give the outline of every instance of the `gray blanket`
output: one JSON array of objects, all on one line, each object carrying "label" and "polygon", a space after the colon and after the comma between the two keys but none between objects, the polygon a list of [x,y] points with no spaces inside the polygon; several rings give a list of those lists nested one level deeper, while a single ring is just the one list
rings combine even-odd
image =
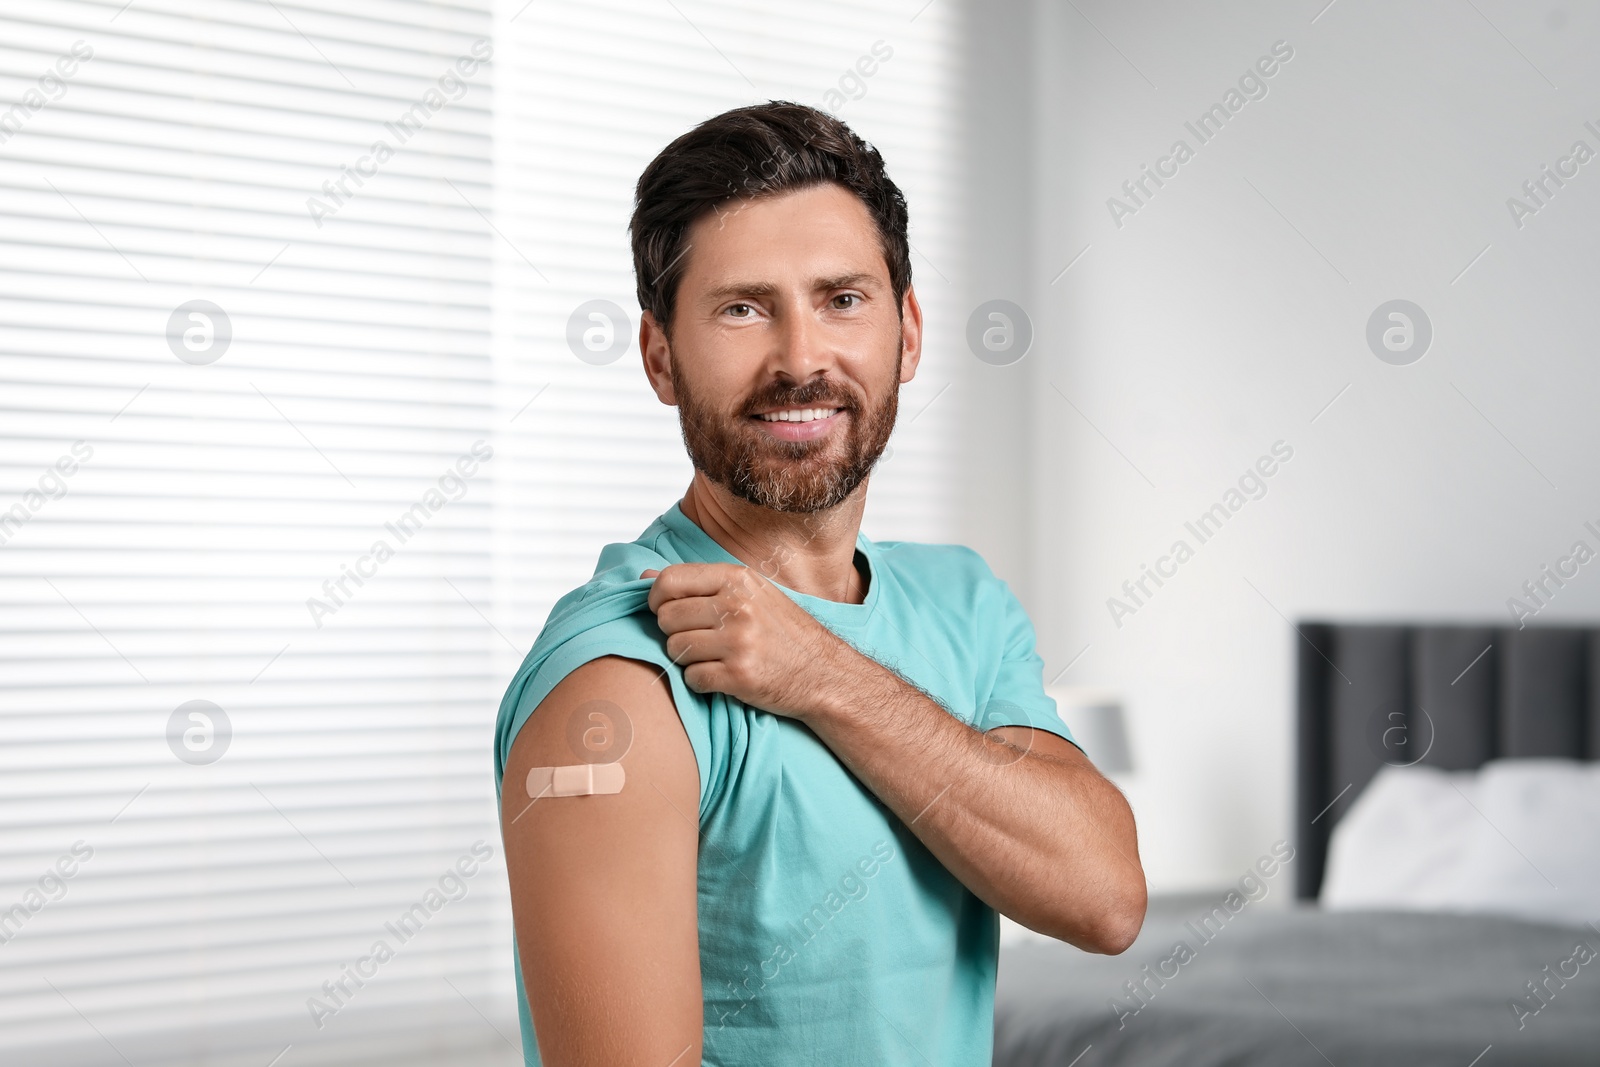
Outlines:
[{"label": "gray blanket", "polygon": [[1118,957],[1092,956],[1055,941],[1005,946],[1001,952],[996,1001],[995,1067],[1387,1067],[1597,1067],[1600,1062],[1600,939],[1596,928],[1542,925],[1495,918],[1440,914],[1322,912],[1306,905],[1290,911],[1246,908],[1236,915],[1197,926],[1209,905],[1190,901],[1154,907],[1136,944]]}]

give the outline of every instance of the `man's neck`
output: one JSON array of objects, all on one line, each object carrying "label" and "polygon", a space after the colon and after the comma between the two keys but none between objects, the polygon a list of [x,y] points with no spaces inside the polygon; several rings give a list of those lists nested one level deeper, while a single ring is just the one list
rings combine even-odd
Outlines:
[{"label": "man's neck", "polygon": [[835,601],[860,604],[865,600],[866,585],[853,560],[863,512],[867,485],[865,481],[842,503],[825,512],[807,513],[779,512],[749,503],[707,480],[698,470],[680,503],[680,510],[720,546],[743,563],[791,590]]}]

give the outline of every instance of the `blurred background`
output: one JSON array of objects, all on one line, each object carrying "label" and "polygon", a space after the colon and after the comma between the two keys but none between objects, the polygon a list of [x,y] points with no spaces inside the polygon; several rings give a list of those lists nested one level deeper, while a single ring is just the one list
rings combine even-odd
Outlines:
[{"label": "blurred background", "polygon": [[776,97],[830,110],[879,148],[910,203],[915,282],[929,325],[927,353],[869,497],[868,536],[972,544],[1022,598],[1063,713],[1115,704],[1151,890],[1167,894],[1224,887],[1291,830],[1295,620],[1417,618],[1517,625],[1516,597],[1544,622],[1595,618],[1600,579],[1588,566],[1536,604],[1523,589],[1599,523],[1594,342],[1600,211],[1600,14],[1592,6],[1503,0],[1239,2],[1201,8],[1171,2],[548,0],[8,0],[0,14],[0,994],[0,1059],[12,1064],[519,1064],[508,898],[494,803],[490,733],[500,695],[556,598],[587,578],[602,544],[633,539],[688,483],[676,418],[644,382],[626,224],[638,172],[673,137],[723,109]]}]

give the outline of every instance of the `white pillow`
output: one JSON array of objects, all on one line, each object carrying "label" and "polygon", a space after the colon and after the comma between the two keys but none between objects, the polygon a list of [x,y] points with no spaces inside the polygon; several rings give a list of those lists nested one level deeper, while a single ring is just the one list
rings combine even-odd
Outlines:
[{"label": "white pillow", "polygon": [[1321,902],[1331,909],[1380,908],[1441,910],[1508,915],[1532,920],[1580,925],[1600,920],[1600,764],[1542,759],[1492,761],[1476,772],[1446,772],[1422,766],[1384,766],[1333,831]]},{"label": "white pillow", "polygon": [[1466,862],[1467,874],[1463,895],[1468,910],[1501,913],[1532,919],[1581,925],[1600,921],[1600,763],[1545,759],[1494,761],[1481,769],[1477,801],[1480,827]]},{"label": "white pillow", "polygon": [[1472,848],[1477,818],[1462,794],[1471,799],[1478,789],[1476,772],[1447,772],[1429,767],[1384,765],[1334,828],[1319,902],[1330,909],[1448,909],[1461,907],[1466,858]]}]

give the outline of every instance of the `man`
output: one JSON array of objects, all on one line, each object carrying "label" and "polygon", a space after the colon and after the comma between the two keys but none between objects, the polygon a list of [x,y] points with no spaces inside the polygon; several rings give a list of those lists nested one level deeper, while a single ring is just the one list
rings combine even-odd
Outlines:
[{"label": "man", "polygon": [[778,102],[723,113],[672,142],[640,176],[632,227],[645,372],[662,403],[676,405],[695,474],[685,496],[631,543],[606,546],[592,579],[558,603],[500,707],[496,759],[516,933],[523,1040],[528,1064],[759,1067],[898,1063],[969,1067],[990,1064],[999,913],[1092,952],[1121,953],[1139,931],[1147,901],[1131,813],[1120,793],[1083,757],[1044,692],[1032,626],[1014,596],[973,551],[957,546],[872,541],[858,533],[871,471],[893,429],[898,386],[914,376],[922,350],[922,314],[911,286],[905,202],[875,151],[834,118],[802,105]]}]

